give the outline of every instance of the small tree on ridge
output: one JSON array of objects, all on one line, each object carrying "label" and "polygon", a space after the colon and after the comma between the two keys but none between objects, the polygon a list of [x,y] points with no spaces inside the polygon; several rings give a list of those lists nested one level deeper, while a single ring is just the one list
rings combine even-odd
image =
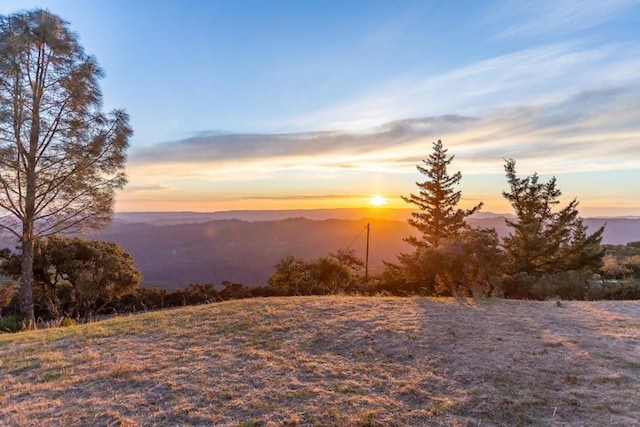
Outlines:
[{"label": "small tree on ridge", "polygon": [[413,212],[408,222],[420,232],[420,239],[413,236],[404,239],[414,247],[429,247],[438,248],[443,240],[457,235],[466,227],[465,218],[476,212],[482,207],[482,202],[471,209],[465,210],[457,208],[462,193],[453,188],[460,183],[462,176],[459,171],[450,176],[447,171],[447,166],[451,164],[455,156],[447,156],[447,149],[443,148],[442,142],[439,140],[433,144],[433,151],[427,159],[423,160],[424,166],[416,165],[418,171],[430,179],[423,182],[415,182],[420,190],[418,194],[412,194],[408,197],[401,196],[404,201],[418,207],[419,212]]}]

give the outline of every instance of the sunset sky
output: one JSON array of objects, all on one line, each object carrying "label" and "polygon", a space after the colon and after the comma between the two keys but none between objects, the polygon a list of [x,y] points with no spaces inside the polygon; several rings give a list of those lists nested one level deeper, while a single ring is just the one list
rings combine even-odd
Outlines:
[{"label": "sunset sky", "polygon": [[504,158],[515,158],[520,174],[556,175],[565,201],[577,196],[582,215],[640,215],[640,2],[636,0],[580,1],[393,1],[95,0],[2,0],[0,14],[35,7],[46,8],[68,21],[88,53],[96,56],[106,75],[102,82],[105,109],[126,108],[134,129],[127,169],[130,185],[118,195],[116,211],[214,211],[234,209],[280,209],[366,206],[375,194],[387,198],[389,207],[409,207],[398,197],[415,191],[415,181],[425,180],[414,167],[431,152],[431,143],[439,138],[456,158],[450,172],[462,171],[463,208],[484,200],[484,211],[512,212],[500,194],[507,189],[503,171]]}]

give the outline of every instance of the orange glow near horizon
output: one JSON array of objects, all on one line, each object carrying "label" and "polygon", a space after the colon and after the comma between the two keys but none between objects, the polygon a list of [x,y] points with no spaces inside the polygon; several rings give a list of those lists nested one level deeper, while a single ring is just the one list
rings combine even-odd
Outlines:
[{"label": "orange glow near horizon", "polygon": [[378,194],[379,195],[375,195],[369,202],[369,204],[374,206],[379,207],[383,206],[387,204],[387,200]]},{"label": "orange glow near horizon", "polygon": [[[280,195],[263,197],[259,196],[254,197],[227,195],[197,194],[185,192],[181,193],[173,191],[137,191],[117,193],[114,211],[119,212],[209,212],[239,210],[297,210],[354,208],[366,210],[392,211],[398,209],[415,209],[415,206],[406,203],[399,196],[385,197],[378,195],[371,197],[360,194],[348,195],[310,195],[305,197]],[[480,212],[501,214],[513,212],[513,208],[502,197],[483,192],[475,193],[469,190],[458,206],[463,209],[470,209],[482,200],[485,204]],[[580,206],[580,213],[582,217],[597,216],[621,216],[638,215],[638,210],[631,202],[627,205],[615,204],[606,199],[603,204],[599,205],[593,201]],[[393,193],[401,194],[401,190]]]},{"label": "orange glow near horizon", "polygon": [[[119,212],[206,212],[237,210],[291,210],[356,208],[370,210],[414,209],[415,206],[408,204],[398,196],[390,197],[376,194],[372,197],[360,194],[348,195],[309,195],[305,197],[280,195],[263,197],[257,196],[218,195],[198,194],[184,192],[180,194],[171,191],[161,194],[151,191],[138,191],[130,193],[125,192],[117,195],[114,211]],[[485,202],[482,212],[488,211],[502,213],[511,211],[510,205],[501,198],[490,198],[486,195],[481,195],[479,199]],[[478,202],[475,197],[467,199],[463,197],[459,207],[465,209],[475,206]]]},{"label": "orange glow near horizon", "polygon": [[[121,195],[117,200],[114,210],[120,212],[177,212],[181,211],[202,212],[237,210],[280,210],[313,209],[356,208],[379,208],[388,206],[376,206],[369,203],[371,199],[360,196],[346,197],[316,197],[302,198],[294,197],[290,198],[284,197],[246,198],[222,197],[218,198],[212,197],[190,197],[185,195],[172,197],[145,197],[129,195]],[[400,202],[395,207],[404,207]]]},{"label": "orange glow near horizon", "polygon": [[330,196],[309,196],[308,198],[279,196],[280,197],[247,197],[219,196],[199,197],[198,195],[174,194],[155,195],[137,193],[133,194],[120,193],[116,199],[114,211],[119,212],[205,212],[237,210],[291,210],[357,208],[366,209],[399,209],[410,208],[400,197],[390,198],[377,195],[373,197],[366,197],[359,195],[334,197]]}]

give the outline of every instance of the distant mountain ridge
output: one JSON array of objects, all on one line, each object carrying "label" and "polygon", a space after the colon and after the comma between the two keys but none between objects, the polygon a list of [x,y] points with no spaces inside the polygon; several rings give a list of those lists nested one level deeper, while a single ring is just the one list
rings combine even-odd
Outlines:
[{"label": "distant mountain ridge", "polygon": [[[265,284],[276,263],[287,255],[306,259],[325,255],[343,248],[353,248],[359,257],[364,258],[366,241],[364,229],[370,223],[370,266],[372,271],[382,268],[382,260],[395,262],[397,254],[412,250],[402,239],[416,232],[406,223],[411,211],[402,209],[323,209],[317,210],[259,211],[234,211],[207,213],[182,212],[166,213],[117,213],[111,226],[92,237],[118,243],[133,256],[136,264],[143,274],[145,283],[170,288],[182,287],[190,283],[221,283],[224,279],[252,286]],[[640,240],[640,218],[585,218],[585,223],[592,231],[607,223],[603,243],[622,244]],[[493,228],[503,237],[509,233],[504,216],[486,213],[469,219],[469,223],[474,227]]]},{"label": "distant mountain ridge", "polygon": [[[279,210],[237,210],[206,212],[115,212],[113,220],[118,223],[145,223],[157,225],[170,225],[196,223],[201,223],[216,220],[236,219],[250,222],[259,221],[270,221],[294,218],[304,218],[314,220],[336,219],[357,220],[364,218],[376,218],[400,221],[406,221],[415,210],[411,209],[385,208],[367,208],[303,209]],[[469,218],[473,219],[516,218],[512,213],[478,212]],[[640,215],[636,216],[595,216],[585,218],[591,221],[640,220]]]},{"label": "distant mountain ridge", "polygon": [[[238,210],[207,212],[115,212],[114,221],[118,223],[145,223],[157,225],[171,225],[197,223],[202,223],[215,220],[235,219],[252,222],[257,221],[270,221],[294,218],[304,218],[314,220],[336,219],[351,220],[358,220],[364,218],[376,218],[402,221],[406,221],[414,210],[408,209],[368,208],[335,208],[331,209],[303,209],[281,210]],[[473,219],[494,218],[499,217],[514,218],[512,214],[500,214],[489,212],[480,212],[473,215]]]}]

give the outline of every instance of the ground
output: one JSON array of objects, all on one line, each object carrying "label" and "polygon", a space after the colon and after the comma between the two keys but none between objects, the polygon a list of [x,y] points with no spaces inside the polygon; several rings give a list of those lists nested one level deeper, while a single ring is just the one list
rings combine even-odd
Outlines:
[{"label": "ground", "polygon": [[117,318],[93,324],[0,336],[0,425],[178,425],[263,426],[274,425],[329,426],[487,426],[540,425],[563,426],[640,426],[640,302],[576,302],[360,297],[294,297],[241,300]]}]

